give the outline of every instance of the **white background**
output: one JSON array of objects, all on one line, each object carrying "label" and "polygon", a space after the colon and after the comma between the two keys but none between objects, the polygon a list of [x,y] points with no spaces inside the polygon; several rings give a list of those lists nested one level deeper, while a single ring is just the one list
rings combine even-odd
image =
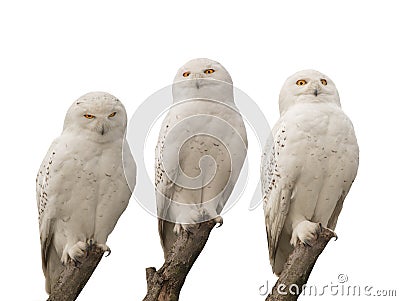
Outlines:
[{"label": "white background", "polygon": [[[400,289],[398,285],[398,226],[399,202],[398,187],[399,151],[398,135],[400,75],[399,10],[395,1],[246,1],[240,5],[233,1],[49,1],[1,1],[0,3],[0,45],[1,161],[1,237],[0,300],[44,300],[46,296],[41,268],[40,249],[35,192],[35,175],[50,143],[61,131],[65,112],[72,102],[86,92],[99,90],[108,91],[122,100],[130,116],[143,100],[157,90],[171,83],[177,69],[190,58],[207,57],[220,61],[229,71],[236,86],[251,96],[272,124],[278,119],[278,94],[285,79],[298,70],[312,68],[322,71],[334,80],[340,93],[343,108],[353,121],[360,146],[360,163],[359,174],[346,200],[337,228],[339,240],[330,243],[318,261],[308,283],[322,286],[337,283],[338,273],[347,274],[350,284],[371,285],[378,289]],[[268,261],[267,243],[261,206],[251,212],[247,210],[250,190],[224,218],[224,226],[213,231],[208,243],[189,275],[181,294],[181,300],[264,300],[257,290],[261,285],[274,280]],[[162,253],[158,237],[156,219],[146,212],[133,199],[107,242],[114,253],[102,261],[78,300],[141,300],[146,293],[145,267],[162,265]],[[258,150],[250,145],[249,153],[253,170],[259,170]],[[336,295],[332,300],[342,300]],[[303,297],[312,300],[316,297]]]}]

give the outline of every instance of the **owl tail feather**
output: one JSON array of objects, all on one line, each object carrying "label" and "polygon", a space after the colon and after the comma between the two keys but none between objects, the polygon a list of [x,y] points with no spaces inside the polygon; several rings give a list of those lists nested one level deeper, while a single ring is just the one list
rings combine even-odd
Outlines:
[{"label": "owl tail feather", "polygon": [[49,295],[51,294],[51,290],[54,286],[56,283],[63,268],[63,266],[61,260],[56,251],[55,247],[51,244],[48,251],[49,251],[46,264],[46,268],[44,269],[45,279],[46,277],[45,287],[46,291]]},{"label": "owl tail feather", "polygon": [[165,220],[159,219],[159,223],[158,225],[161,244],[164,252],[164,258],[166,259],[169,252],[172,248],[177,238],[177,236],[173,231],[175,224],[171,222]]}]

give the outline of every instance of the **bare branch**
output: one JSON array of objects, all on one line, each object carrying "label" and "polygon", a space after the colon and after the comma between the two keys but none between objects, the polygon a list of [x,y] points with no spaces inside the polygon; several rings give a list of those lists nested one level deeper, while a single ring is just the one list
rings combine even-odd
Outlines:
[{"label": "bare branch", "polygon": [[76,299],[83,288],[84,287],[96,268],[102,257],[104,252],[103,250],[97,247],[93,247],[92,249],[87,251],[87,256],[84,258],[82,258],[80,263],[76,263],[72,261],[69,261],[62,271],[57,281],[52,288],[51,293],[47,301],[72,301]]},{"label": "bare branch", "polygon": [[153,268],[146,268],[146,274],[148,291],[143,301],[176,301],[179,299],[179,295],[187,275],[199,255],[203,249],[213,228],[216,224],[214,220],[205,222],[194,225],[190,232],[182,231],[175,243],[172,249],[168,255],[162,267],[157,271]]},{"label": "bare branch", "polygon": [[321,233],[318,237],[312,244],[312,246],[306,246],[299,242],[294,249],[287,261],[280,276],[272,290],[272,291],[267,297],[266,301],[293,301],[298,299],[298,297],[301,293],[304,284],[306,284],[310,274],[318,258],[332,237],[336,237],[335,233],[329,229],[323,228]]}]

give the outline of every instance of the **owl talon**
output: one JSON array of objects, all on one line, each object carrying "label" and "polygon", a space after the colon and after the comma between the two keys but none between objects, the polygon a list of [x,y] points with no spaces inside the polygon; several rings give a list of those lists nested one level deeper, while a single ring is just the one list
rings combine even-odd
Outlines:
[{"label": "owl talon", "polygon": [[173,230],[176,235],[178,235],[183,231],[191,234],[193,233],[191,229],[191,227],[194,225],[190,224],[175,224],[174,228]]},{"label": "owl talon", "polygon": [[63,254],[61,258],[61,262],[65,265],[67,264],[69,260],[71,260],[76,264],[81,262],[77,258],[81,258],[85,255],[88,248],[88,244],[87,243],[82,241],[79,241],[76,243],[71,247],[66,246],[64,249]]},{"label": "owl talon", "polygon": [[223,218],[221,216],[217,216],[214,220],[217,225],[216,228],[218,228],[222,226],[223,224]]},{"label": "owl talon", "polygon": [[93,245],[94,243],[93,244],[93,239],[89,239],[87,242],[88,246],[88,250],[92,250]]},{"label": "owl talon", "polygon": [[77,259],[73,260],[71,258],[71,260],[75,267],[78,267],[79,263],[80,265],[81,263],[82,262]]},{"label": "owl talon", "polygon": [[181,229],[182,225],[181,227],[181,224],[175,224],[174,229],[173,227],[173,232],[177,235],[179,235],[182,230]]},{"label": "owl talon", "polygon": [[111,253],[111,249],[105,244],[97,244],[97,247],[101,249],[102,249],[102,251],[106,254],[105,257],[108,257]]},{"label": "owl talon", "polygon": [[321,232],[322,228],[322,226],[320,223],[316,223],[305,220],[296,225],[296,227],[294,228],[290,242],[292,246],[296,246],[297,242],[298,241],[299,241],[305,245],[310,246],[312,246],[314,242],[318,237]]},{"label": "owl talon", "polygon": [[332,233],[335,241],[337,241],[338,237],[336,233],[332,230],[328,228],[325,228]]}]

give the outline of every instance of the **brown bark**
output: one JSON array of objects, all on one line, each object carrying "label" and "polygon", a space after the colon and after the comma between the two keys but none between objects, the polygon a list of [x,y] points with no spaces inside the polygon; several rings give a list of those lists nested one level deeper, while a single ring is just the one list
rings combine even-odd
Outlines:
[{"label": "brown bark", "polygon": [[290,301],[297,300],[299,295],[300,295],[304,284],[306,284],[312,270],[318,258],[332,237],[336,237],[337,238],[335,233],[329,229],[323,228],[317,239],[313,242],[311,247],[303,244],[299,242],[294,249],[292,253],[289,257],[278,280],[277,281],[270,294],[267,296],[266,301]]},{"label": "brown bark", "polygon": [[148,288],[147,294],[143,300],[144,301],[177,301],[182,287],[187,276],[191,268],[204,247],[213,228],[216,224],[214,220],[205,222],[194,225],[190,232],[182,231],[175,243],[171,251],[168,255],[162,267],[157,271],[152,267],[146,269],[147,288]]},{"label": "brown bark", "polygon": [[53,287],[52,286],[52,291],[47,301],[72,301],[76,299],[83,288],[84,287],[96,268],[102,257],[104,252],[102,249],[95,247],[87,251],[87,255],[78,262],[69,261],[62,271],[57,281]]}]

